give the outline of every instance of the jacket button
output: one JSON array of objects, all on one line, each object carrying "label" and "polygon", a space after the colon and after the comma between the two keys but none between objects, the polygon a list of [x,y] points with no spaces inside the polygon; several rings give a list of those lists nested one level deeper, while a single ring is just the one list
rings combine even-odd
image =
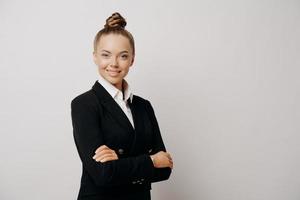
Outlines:
[{"label": "jacket button", "polygon": [[125,153],[124,152],[124,150],[122,149],[118,149],[118,153],[121,154]]}]

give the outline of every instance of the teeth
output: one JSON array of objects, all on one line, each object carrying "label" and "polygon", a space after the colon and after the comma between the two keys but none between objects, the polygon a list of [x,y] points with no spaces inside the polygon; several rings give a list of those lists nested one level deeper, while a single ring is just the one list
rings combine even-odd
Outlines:
[{"label": "teeth", "polygon": [[118,73],[121,71],[116,71],[108,70],[106,71]]},{"label": "teeth", "polygon": [[117,77],[120,72],[121,71],[117,71],[107,70],[108,74],[113,77]]}]

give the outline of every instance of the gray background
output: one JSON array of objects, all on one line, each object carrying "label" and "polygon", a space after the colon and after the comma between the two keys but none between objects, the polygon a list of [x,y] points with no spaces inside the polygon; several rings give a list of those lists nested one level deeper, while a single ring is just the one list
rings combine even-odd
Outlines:
[{"label": "gray background", "polygon": [[127,29],[134,35],[136,43],[136,61],[127,78],[136,94],[150,100],[153,104],[167,149],[172,153],[175,164],[172,176],[168,181],[154,184],[152,192],[153,199],[192,200],[300,200],[300,122],[300,83],[299,79],[300,55],[300,2],[291,0],[273,1],[269,0],[167,1],[62,1],[58,0],[42,1],[0,0],[0,89],[1,93],[0,114],[0,158],[0,200],[76,199],[78,193],[81,171],[81,164],[73,141],[70,108],[70,101],[79,94],[90,89],[98,77],[97,69],[92,60],[92,42],[96,33],[104,24],[106,18],[116,11],[120,12],[128,21]]}]

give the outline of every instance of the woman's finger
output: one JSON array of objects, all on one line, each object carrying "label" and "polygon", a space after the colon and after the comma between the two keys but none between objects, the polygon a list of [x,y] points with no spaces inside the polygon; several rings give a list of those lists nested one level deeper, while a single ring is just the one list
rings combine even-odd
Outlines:
[{"label": "woman's finger", "polygon": [[102,155],[97,155],[95,158],[96,161],[99,161],[106,157],[114,156],[114,154],[110,152],[109,153],[101,154]]},{"label": "woman's finger", "polygon": [[98,158],[97,157],[96,162],[101,162],[102,161],[110,158],[114,156],[109,155],[105,155],[105,156],[100,157],[102,158]]},{"label": "woman's finger", "polygon": [[93,157],[93,158],[98,157],[105,154],[110,153],[113,151],[109,149],[105,149],[103,150],[102,150],[96,153]]},{"label": "woman's finger", "polygon": [[98,161],[103,159],[104,158],[108,156],[111,156],[117,159],[118,159],[118,157],[116,153],[114,152],[116,151],[110,150],[105,150],[107,151],[102,151],[102,152],[94,156],[93,158]]},{"label": "woman's finger", "polygon": [[95,153],[97,153],[105,149],[109,149],[106,145],[102,145],[96,149]]},{"label": "woman's finger", "polygon": [[167,154],[168,159],[171,160],[172,160],[172,158],[170,154]]},{"label": "woman's finger", "polygon": [[109,161],[117,160],[118,159],[114,156],[108,156],[100,160],[101,164],[102,163]]},{"label": "woman's finger", "polygon": [[173,162],[171,161],[169,161],[169,166],[172,170],[173,168]]}]

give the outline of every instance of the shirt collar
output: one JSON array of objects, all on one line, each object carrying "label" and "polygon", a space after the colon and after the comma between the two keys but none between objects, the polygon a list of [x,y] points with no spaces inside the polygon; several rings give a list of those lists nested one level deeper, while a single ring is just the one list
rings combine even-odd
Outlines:
[{"label": "shirt collar", "polygon": [[[100,75],[98,81],[107,91],[114,99],[118,98],[119,99],[123,99],[123,95],[122,91],[121,91],[105,79]],[[130,87],[128,83],[125,79],[123,79],[124,95],[124,101],[128,101],[126,100],[130,99],[130,104],[131,102],[132,104],[133,94]]]}]

